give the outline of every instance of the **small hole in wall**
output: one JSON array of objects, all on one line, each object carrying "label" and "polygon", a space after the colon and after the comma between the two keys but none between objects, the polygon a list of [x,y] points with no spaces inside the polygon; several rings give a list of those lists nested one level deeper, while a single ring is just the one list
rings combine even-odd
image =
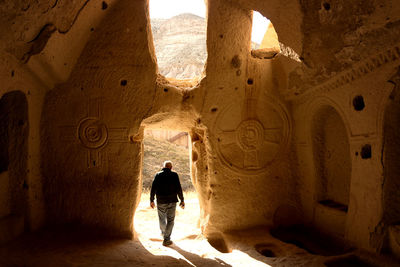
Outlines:
[{"label": "small hole in wall", "polygon": [[29,187],[25,179],[22,187],[24,188],[22,189],[29,189]]},{"label": "small hole in wall", "polygon": [[96,161],[93,161],[93,166],[96,166]]},{"label": "small hole in wall", "polygon": [[237,55],[236,55],[232,58],[231,63],[232,67],[236,68],[240,68],[242,62],[241,61],[240,57]]},{"label": "small hole in wall", "polygon": [[252,78],[249,78],[247,81],[248,84],[251,85],[252,85],[254,81],[253,80]]},{"label": "small hole in wall", "polygon": [[369,144],[367,144],[363,146],[361,150],[361,155],[362,159],[367,159],[371,158],[372,154],[371,149],[371,145]]},{"label": "small hole in wall", "polygon": [[365,103],[363,98],[364,97],[360,95],[353,97],[353,106],[356,111],[360,111],[364,109],[365,105]]},{"label": "small hole in wall", "polygon": [[168,92],[168,88],[164,88],[164,92]]},{"label": "small hole in wall", "polygon": [[215,112],[219,109],[216,108],[213,108],[212,107],[211,112]]},{"label": "small hole in wall", "polygon": [[197,152],[193,151],[192,152],[192,161],[194,162],[198,160],[198,156]]},{"label": "small hole in wall", "polygon": [[92,33],[94,30],[93,26],[90,30]]},{"label": "small hole in wall", "polygon": [[103,10],[107,9],[108,5],[104,0],[102,3],[102,10]]},{"label": "small hole in wall", "polygon": [[360,154],[357,152],[355,152],[355,155],[358,156]]},{"label": "small hole in wall", "polygon": [[120,81],[121,86],[126,86],[127,84],[127,80],[121,80],[121,83]]},{"label": "small hole in wall", "polygon": [[323,6],[325,9],[325,10],[329,11],[327,10],[330,10],[331,6],[330,7],[330,3],[325,2],[324,1]]},{"label": "small hole in wall", "polygon": [[14,77],[15,73],[13,69],[11,72],[11,77]]},{"label": "small hole in wall", "polygon": [[223,34],[220,34],[219,36],[222,40],[224,36],[223,35]]}]

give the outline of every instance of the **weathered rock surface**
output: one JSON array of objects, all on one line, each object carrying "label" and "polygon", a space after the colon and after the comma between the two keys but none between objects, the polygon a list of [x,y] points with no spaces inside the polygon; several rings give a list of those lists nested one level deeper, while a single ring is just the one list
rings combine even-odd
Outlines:
[{"label": "weathered rock surface", "polygon": [[[374,252],[387,251],[398,256],[400,250],[398,224],[400,220],[398,125],[399,117],[400,4],[396,1],[312,1],[208,0],[207,29],[203,20],[187,15],[156,23],[153,38],[161,41],[162,55],[170,65],[165,73],[157,63],[148,12],[148,2],[144,0],[76,1],[40,1],[23,2],[2,1],[0,5],[1,18],[0,57],[1,103],[0,110],[7,114],[15,114],[16,127],[10,127],[2,120],[0,192],[7,194],[0,199],[0,211],[4,234],[13,231],[14,213],[23,214],[16,219],[17,230],[34,230],[46,225],[72,224],[79,228],[88,228],[104,235],[130,237],[134,236],[133,219],[141,192],[143,147],[143,130],[147,127],[187,131],[192,139],[191,167],[193,183],[198,193],[201,211],[200,224],[203,233],[216,242],[223,244],[224,234],[236,229],[247,229],[257,226],[278,228],[302,223],[348,244]],[[262,59],[251,56],[251,32],[252,10],[256,10],[271,20],[278,36],[282,53]],[[205,60],[204,76],[198,82],[167,79],[157,73],[186,75],[196,73]],[[7,104],[7,93],[18,91],[26,97],[26,112]],[[166,40],[187,38],[193,34],[191,46],[168,47]],[[207,57],[198,61],[185,57],[180,62],[176,56],[203,53],[206,49]],[[174,23],[178,23],[184,32],[168,29]],[[207,46],[196,45],[202,37]],[[6,134],[22,138],[6,138]],[[4,151],[8,151],[8,165]]]}]

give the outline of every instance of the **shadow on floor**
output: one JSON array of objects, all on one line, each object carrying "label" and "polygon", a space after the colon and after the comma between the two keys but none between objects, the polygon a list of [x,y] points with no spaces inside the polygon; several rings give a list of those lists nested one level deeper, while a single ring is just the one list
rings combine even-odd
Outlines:
[{"label": "shadow on floor", "polygon": [[[182,259],[178,259],[168,256],[156,256],[147,251],[145,247],[138,241],[122,239],[98,238],[94,236],[88,236],[81,232],[46,230],[25,235],[0,247],[0,266],[105,266],[193,266]],[[195,256],[202,259],[196,255],[186,255],[190,258],[196,261]],[[213,266],[222,266],[220,265],[210,265]]]},{"label": "shadow on floor", "polygon": [[323,234],[316,231],[312,228],[301,225],[294,225],[294,226],[282,228],[278,228],[271,230],[271,234],[276,238],[286,243],[294,244],[298,247],[303,249],[312,254],[317,255],[328,256],[332,256],[344,254],[352,251],[353,249],[347,244],[331,237]]},{"label": "shadow on floor", "polygon": [[218,266],[223,266],[227,267],[231,266],[222,260],[217,258],[213,259],[202,258],[196,254],[191,253],[182,249],[174,243],[174,244],[168,247],[177,251],[177,252],[183,256],[190,262],[195,266],[211,266],[209,267]]}]

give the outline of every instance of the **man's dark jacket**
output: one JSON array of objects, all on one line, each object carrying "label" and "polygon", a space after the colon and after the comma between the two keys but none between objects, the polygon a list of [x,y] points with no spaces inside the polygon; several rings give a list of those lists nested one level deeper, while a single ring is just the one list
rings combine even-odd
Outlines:
[{"label": "man's dark jacket", "polygon": [[184,202],[184,199],[181,186],[178,175],[177,173],[172,171],[168,168],[163,168],[162,171],[158,172],[155,176],[151,189],[150,200],[152,203],[154,200],[154,196],[157,195],[157,203],[162,204],[178,202],[177,195],[178,195],[180,200]]}]

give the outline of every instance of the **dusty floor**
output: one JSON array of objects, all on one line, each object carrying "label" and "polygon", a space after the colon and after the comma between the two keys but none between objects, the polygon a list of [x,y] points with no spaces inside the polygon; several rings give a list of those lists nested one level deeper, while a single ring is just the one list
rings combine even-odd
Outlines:
[{"label": "dusty floor", "polygon": [[148,206],[148,201],[141,202],[137,210],[135,218],[136,240],[102,239],[91,237],[87,237],[81,233],[67,231],[63,232],[50,230],[43,231],[25,236],[0,248],[0,266],[398,266],[396,262],[387,258],[377,258],[359,251],[348,252],[338,256],[321,256],[309,253],[295,245],[273,238],[265,228],[259,228],[241,232],[230,233],[225,236],[230,253],[221,253],[209,244],[207,240],[201,235],[197,223],[199,208],[198,203],[195,198],[186,200],[186,210],[177,209],[176,222],[172,237],[174,244],[169,247],[162,246],[158,227],[157,212]]}]

